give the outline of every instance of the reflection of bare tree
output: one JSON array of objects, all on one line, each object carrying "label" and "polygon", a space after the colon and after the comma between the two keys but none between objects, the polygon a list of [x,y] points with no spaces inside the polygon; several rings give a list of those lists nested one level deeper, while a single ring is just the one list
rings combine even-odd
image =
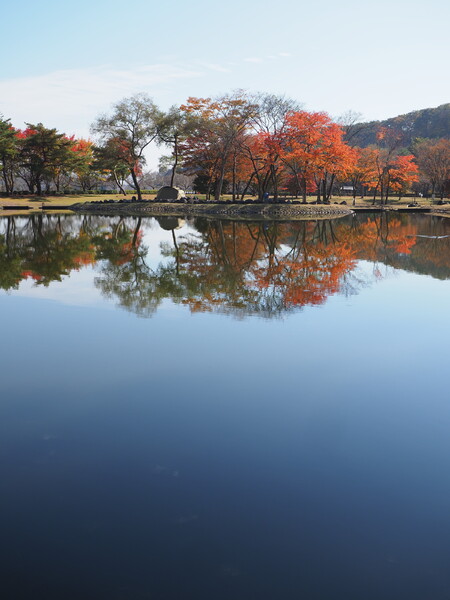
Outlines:
[{"label": "reflection of bare tree", "polygon": [[113,231],[114,238],[117,243],[107,242],[101,257],[106,260],[103,264],[99,275],[95,280],[95,284],[107,298],[118,299],[120,306],[143,317],[150,317],[156,310],[164,298],[181,299],[182,289],[178,281],[178,265],[179,249],[176,241],[175,230],[182,226],[177,218],[159,218],[164,225],[164,229],[172,231],[175,261],[165,264],[161,263],[157,269],[151,269],[146,260],[148,250],[141,242],[141,233],[142,219],[138,219],[133,229],[126,225],[124,221],[119,221]]}]

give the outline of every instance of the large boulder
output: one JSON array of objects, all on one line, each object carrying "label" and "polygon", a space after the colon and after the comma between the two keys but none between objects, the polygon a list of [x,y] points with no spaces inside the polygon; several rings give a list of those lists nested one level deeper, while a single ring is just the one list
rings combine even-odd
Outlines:
[{"label": "large boulder", "polygon": [[182,200],[186,198],[186,195],[184,191],[178,188],[170,186],[163,186],[158,192],[156,197],[156,201],[164,201],[173,202],[178,200]]}]

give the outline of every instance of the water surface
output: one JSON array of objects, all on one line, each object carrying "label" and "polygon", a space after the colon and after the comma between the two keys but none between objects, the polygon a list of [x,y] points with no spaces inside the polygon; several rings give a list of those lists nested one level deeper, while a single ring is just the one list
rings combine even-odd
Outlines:
[{"label": "water surface", "polygon": [[427,216],[364,215],[327,222],[247,223],[227,221],[45,216],[10,218],[0,220],[0,307],[2,318],[0,429],[0,586],[3,598],[211,599],[447,599],[450,594],[450,406],[447,390],[450,284],[450,222]]}]

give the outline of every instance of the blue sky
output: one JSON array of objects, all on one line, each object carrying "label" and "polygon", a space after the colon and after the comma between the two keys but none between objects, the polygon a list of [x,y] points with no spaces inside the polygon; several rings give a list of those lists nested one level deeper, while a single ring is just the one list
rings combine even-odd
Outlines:
[{"label": "blue sky", "polygon": [[2,60],[0,72],[0,112],[20,128],[25,121],[40,122],[70,134],[87,135],[90,123],[101,112],[107,111],[113,102],[139,91],[147,92],[163,108],[182,103],[189,96],[213,96],[239,88],[287,95],[303,103],[307,110],[323,110],[335,117],[351,109],[362,114],[364,119],[380,119],[418,109],[450,102],[449,41],[450,3],[446,0],[419,2],[415,0],[342,1],[230,0],[214,3],[203,0],[153,2],[149,1],[81,0],[73,4],[54,0],[17,0],[2,7]]}]

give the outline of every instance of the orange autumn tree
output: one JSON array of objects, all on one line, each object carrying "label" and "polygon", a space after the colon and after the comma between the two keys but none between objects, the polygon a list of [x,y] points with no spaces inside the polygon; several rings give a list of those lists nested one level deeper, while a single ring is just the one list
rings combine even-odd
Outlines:
[{"label": "orange autumn tree", "polygon": [[408,191],[412,183],[418,181],[419,177],[419,169],[417,164],[413,155],[398,155],[392,163],[392,167],[390,173],[390,184],[392,190],[398,192],[400,198],[402,194]]},{"label": "orange autumn tree", "polygon": [[357,161],[358,156],[356,150],[347,145],[343,140],[344,130],[338,125],[332,122],[328,127],[323,142],[318,163],[318,168],[316,172],[315,179],[317,187],[317,200],[320,201],[322,191],[322,202],[326,203],[330,201],[331,194],[335,180],[341,180],[345,178],[348,172],[353,168]]},{"label": "orange autumn tree", "polygon": [[394,128],[384,127],[380,127],[377,133],[377,141],[380,147],[375,147],[375,164],[377,176],[373,186],[374,193],[373,198],[373,203],[375,203],[378,190],[380,194],[380,199],[382,204],[387,204],[392,181],[391,172],[394,167],[395,160],[398,155],[398,151],[401,143],[402,134]]},{"label": "orange autumn tree", "polygon": [[287,125],[285,129],[278,137],[281,159],[286,168],[295,179],[305,202],[308,187],[312,182],[316,183],[318,198],[328,202],[331,193],[331,189],[336,176],[343,175],[356,160],[356,156],[352,149],[343,141],[343,129],[333,121],[326,113],[318,112],[297,111],[291,113],[287,118]]},{"label": "orange autumn tree", "polygon": [[377,178],[372,182],[371,186],[374,191],[373,202],[375,201],[378,190],[380,191],[381,204],[387,204],[390,192],[395,191],[400,194],[405,192],[412,183],[418,180],[418,167],[412,155],[405,156],[396,154],[385,148],[374,150],[376,172]]},{"label": "orange autumn tree", "polygon": [[356,199],[357,189],[361,187],[361,193],[364,194],[364,187],[372,188],[375,186],[378,180],[377,162],[378,156],[378,149],[372,147],[366,148],[356,148],[353,149],[356,155],[356,160],[350,166],[346,174],[348,179],[351,183],[353,188],[353,205],[356,205]]}]

